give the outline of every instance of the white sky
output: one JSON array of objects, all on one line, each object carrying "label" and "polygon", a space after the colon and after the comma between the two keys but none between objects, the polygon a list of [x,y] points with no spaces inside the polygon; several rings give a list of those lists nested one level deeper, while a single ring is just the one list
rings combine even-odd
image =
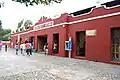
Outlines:
[{"label": "white sky", "polygon": [[[9,28],[13,30],[15,30],[19,21],[21,21],[23,19],[27,20],[31,20],[33,23],[37,22],[40,18],[42,16],[48,16],[52,17],[57,14],[58,15],[59,15],[66,12],[68,13],[77,11],[83,9],[94,6],[95,4],[96,6],[96,1],[99,1],[97,0],[63,0],[61,4],[58,4],[54,3],[53,5],[49,6],[38,5],[26,7],[24,4],[17,3],[12,1],[13,0],[0,0],[0,2],[3,1],[5,2],[5,6],[1,8],[0,9],[0,20],[2,20],[2,24],[3,28]],[[102,3],[107,2],[112,0],[98,0]]]}]

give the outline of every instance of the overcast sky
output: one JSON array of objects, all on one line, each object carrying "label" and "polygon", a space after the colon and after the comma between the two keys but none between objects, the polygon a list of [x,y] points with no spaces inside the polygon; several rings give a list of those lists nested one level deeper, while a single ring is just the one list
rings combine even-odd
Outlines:
[{"label": "overcast sky", "polygon": [[[37,22],[40,18],[42,16],[48,16],[52,17],[57,14],[58,15],[59,15],[66,12],[68,13],[76,11],[87,8],[92,6],[97,5],[96,3],[98,0],[63,0],[61,4],[58,4],[54,3],[53,5],[49,6],[45,6],[41,5],[37,6],[34,6],[30,7],[32,6],[27,7],[23,4],[18,3],[14,2],[11,0],[0,0],[0,2],[3,1],[5,2],[5,6],[1,8],[0,9],[0,20],[2,20],[2,24],[3,28],[9,28],[13,30],[15,30],[19,21],[23,19],[28,20],[32,20],[33,23]],[[107,2],[112,0],[99,0],[101,2],[99,3],[102,3]]]}]

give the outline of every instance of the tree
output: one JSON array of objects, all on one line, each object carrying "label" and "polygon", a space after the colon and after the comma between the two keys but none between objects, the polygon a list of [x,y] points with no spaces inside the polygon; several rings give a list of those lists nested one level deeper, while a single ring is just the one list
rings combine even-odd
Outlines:
[{"label": "tree", "polygon": [[24,21],[24,20],[25,19],[21,20],[18,24],[17,28],[20,28],[22,25]]},{"label": "tree", "polygon": [[11,33],[11,29],[2,29],[3,32],[1,33],[6,34]]},{"label": "tree", "polygon": [[9,29],[3,29],[2,26],[2,21],[0,19],[0,40],[9,40],[9,38],[11,34],[11,30]]},{"label": "tree", "polygon": [[12,35],[13,34],[16,32],[12,31]]},{"label": "tree", "polygon": [[8,41],[10,39],[11,33],[7,33],[9,34],[5,34],[3,37],[3,40],[6,41]]},{"label": "tree", "polygon": [[20,31],[23,31],[24,30],[23,26],[21,29],[20,27]]},{"label": "tree", "polygon": [[57,3],[61,3],[62,0],[11,0],[13,1],[21,3],[24,3],[26,6],[31,5],[31,6],[35,4],[37,5],[40,4],[48,5],[53,2]]},{"label": "tree", "polygon": [[2,28],[2,21],[0,19],[0,31]]},{"label": "tree", "polygon": [[17,28],[16,31],[17,32],[19,32]]},{"label": "tree", "polygon": [[31,20],[26,20],[24,24],[25,29],[28,29],[30,26],[31,25],[33,24]]},{"label": "tree", "polygon": [[21,28],[23,24],[24,20],[23,18],[19,23],[18,21],[18,25],[16,31],[17,32],[21,31]]},{"label": "tree", "polygon": [[3,7],[4,7],[4,2],[0,2],[0,8]]}]

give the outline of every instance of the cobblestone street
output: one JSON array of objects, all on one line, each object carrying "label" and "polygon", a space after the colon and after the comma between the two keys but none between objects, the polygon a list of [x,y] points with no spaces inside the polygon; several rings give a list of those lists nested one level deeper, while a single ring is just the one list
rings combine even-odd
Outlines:
[{"label": "cobblestone street", "polygon": [[8,52],[4,52],[4,48],[0,53],[0,80],[120,80],[120,65],[116,65],[101,63],[84,60],[77,59],[61,58],[63,57],[49,56],[51,55],[46,56],[42,54],[34,54],[31,56],[22,56],[19,51],[19,56],[15,55],[15,51],[12,49],[8,49]]}]

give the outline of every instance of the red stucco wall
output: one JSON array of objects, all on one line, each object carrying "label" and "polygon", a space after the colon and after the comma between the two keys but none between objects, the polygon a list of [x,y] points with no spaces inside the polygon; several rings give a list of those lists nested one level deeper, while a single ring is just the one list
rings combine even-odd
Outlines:
[{"label": "red stucco wall", "polygon": [[11,48],[14,48],[16,43],[16,41],[18,38],[17,34],[16,36],[11,37],[11,42],[13,43],[13,47],[11,44]]},{"label": "red stucco wall", "polygon": [[[65,42],[67,39],[68,41],[68,36],[71,36],[72,38],[73,45],[72,56],[74,58],[86,59],[88,60],[104,62],[110,63],[111,61],[111,51],[110,53],[111,45],[111,31],[110,33],[111,28],[118,27],[120,27],[120,15],[115,16],[109,17],[104,18],[91,20],[77,23],[69,24],[65,24],[65,26],[61,25],[50,28],[45,29],[32,32],[25,34],[23,34],[19,37],[23,38],[24,41],[26,39],[24,38],[34,37],[35,39],[35,48],[36,50],[38,46],[37,45],[38,41],[37,40],[37,36],[43,35],[47,35],[48,39],[47,38],[48,46],[48,50],[50,55],[54,54],[53,53],[52,51],[53,45],[53,34],[55,33],[59,33],[59,54],[56,56],[67,56],[67,54],[64,48]],[[81,16],[74,17],[69,15],[66,13],[61,15],[59,18],[55,19],[48,19],[44,18],[43,22],[41,22],[41,18],[36,24],[37,25],[45,22],[52,21],[50,20],[54,21],[54,25],[66,22],[71,22],[76,21],[93,17],[105,15],[114,13],[119,12],[120,12],[120,7],[116,7],[118,8],[107,9],[103,8],[99,8],[95,9],[89,14]],[[81,31],[92,30],[95,29],[97,30],[97,32],[96,36],[86,36],[86,47],[85,51],[86,56],[84,57],[82,57],[76,56],[76,31]],[[15,42],[17,40],[17,36],[12,36],[11,41]]]},{"label": "red stucco wall", "polygon": [[85,59],[90,60],[97,61],[95,60],[102,62],[110,62],[111,58],[110,47],[111,49],[111,34],[110,29],[114,27],[120,27],[120,22],[119,24],[120,18],[120,16],[116,16],[112,17],[106,18],[95,20],[90,21],[79,23],[73,24],[69,26],[69,30],[68,30],[70,35],[72,36],[73,44],[73,52],[72,50],[73,57],[78,58],[82,58],[77,56],[76,55],[76,36],[75,38],[76,34],[76,31],[84,31],[94,29],[98,30],[97,31],[97,35],[95,36],[86,36],[86,55]]},{"label": "red stucco wall", "polygon": [[[48,44],[49,55],[50,53],[52,56],[53,52],[52,53],[53,45],[53,34],[58,33],[59,33],[59,52],[58,56],[65,56],[66,55],[65,52],[64,47],[64,43],[66,39],[66,27],[60,26],[56,27],[50,28],[49,29],[45,29],[33,32],[21,35],[20,37],[21,37],[24,42],[26,38],[29,38],[33,36],[35,39],[35,49],[39,48],[38,47],[37,44],[38,40],[37,42],[37,36],[47,35],[48,39],[47,38]],[[11,39],[14,41],[15,40],[15,36]]]}]

